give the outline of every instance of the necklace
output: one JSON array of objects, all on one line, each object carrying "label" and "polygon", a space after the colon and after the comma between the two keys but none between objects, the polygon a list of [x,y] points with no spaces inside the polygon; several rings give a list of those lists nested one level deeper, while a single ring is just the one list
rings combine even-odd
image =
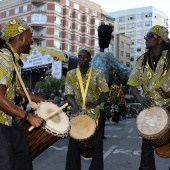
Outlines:
[{"label": "necklace", "polygon": [[161,56],[161,54],[157,56],[153,56],[151,52],[150,54],[150,60],[151,66],[153,70],[154,71],[155,71],[157,64]]}]

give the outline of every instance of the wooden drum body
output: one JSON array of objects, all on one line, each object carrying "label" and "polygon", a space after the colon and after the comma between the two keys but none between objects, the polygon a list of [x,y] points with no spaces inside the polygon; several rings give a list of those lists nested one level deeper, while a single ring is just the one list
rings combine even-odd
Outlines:
[{"label": "wooden drum body", "polygon": [[85,115],[79,115],[71,119],[71,125],[70,136],[75,142],[77,146],[80,150],[80,152],[81,156],[85,159],[91,159],[93,155],[93,149],[95,144],[96,138],[96,124],[95,120],[90,117],[91,116]]},{"label": "wooden drum body", "polygon": [[166,110],[159,107],[153,107],[145,109],[144,110],[140,112],[137,118],[136,124],[136,128],[139,135],[143,137],[144,139],[148,139],[153,145],[153,146],[158,147],[165,145],[170,142],[170,127],[169,129],[170,123],[170,116]]},{"label": "wooden drum body", "polygon": [[[36,128],[32,131],[30,133],[28,130],[30,126],[30,124],[29,123],[25,123],[21,125],[21,128],[25,136],[27,143],[28,141],[29,149],[33,160],[35,158],[50,146],[57,141],[61,137],[67,136],[70,126],[69,118],[68,117],[64,112],[60,111],[60,112],[53,116],[47,119],[45,124],[42,127]],[[35,112],[37,115],[43,118],[44,117],[56,110],[58,109],[58,106],[52,103],[47,102],[43,102],[39,104],[37,109]]]}]

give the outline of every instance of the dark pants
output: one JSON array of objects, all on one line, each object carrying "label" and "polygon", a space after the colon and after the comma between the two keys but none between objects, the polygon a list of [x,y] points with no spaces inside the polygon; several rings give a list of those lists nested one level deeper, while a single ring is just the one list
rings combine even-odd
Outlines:
[{"label": "dark pants", "polygon": [[144,139],[142,141],[142,145],[141,149],[142,153],[141,151],[141,157],[140,166],[139,170],[156,170],[155,164],[154,151],[153,147],[152,146],[148,140]]},{"label": "dark pants", "polygon": [[[98,124],[98,128],[96,138],[96,142],[94,148],[93,155],[89,169],[90,170],[102,170],[104,169],[103,160],[103,125],[102,116],[100,116]],[[81,161],[80,152],[74,141],[70,138],[69,139],[68,151],[67,153],[66,166],[65,170],[81,170]],[[103,111],[102,109],[101,112]]]},{"label": "dark pants", "polygon": [[119,118],[120,120],[119,116],[119,112],[114,112],[114,119],[116,123],[119,123]]},{"label": "dark pants", "polygon": [[18,125],[8,126],[1,124],[0,125],[0,169],[3,170],[32,170],[32,163],[27,144],[19,126]]},{"label": "dark pants", "polygon": [[105,110],[101,110],[101,114],[103,125],[103,138],[104,136],[105,132],[104,128],[105,130],[106,118],[106,114]]}]

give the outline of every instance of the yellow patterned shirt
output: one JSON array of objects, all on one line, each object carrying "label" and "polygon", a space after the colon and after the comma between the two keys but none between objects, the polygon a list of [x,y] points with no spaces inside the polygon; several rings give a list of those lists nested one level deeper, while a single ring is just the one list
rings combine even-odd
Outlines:
[{"label": "yellow patterned shirt", "polygon": [[115,104],[113,103],[115,103],[115,99],[118,99],[118,104],[121,104],[119,105],[124,104],[125,104],[125,96],[123,92],[122,84],[118,85],[117,84],[113,84],[110,88],[109,93],[108,102]]},{"label": "yellow patterned shirt", "polygon": [[[102,71],[94,68],[93,70],[92,68],[92,72],[90,80],[86,98],[86,101],[93,102],[98,99],[101,93],[104,92],[104,93],[109,91],[109,89],[106,80]],[[72,70],[67,73],[65,85],[65,94],[68,95],[73,95],[75,98],[75,100],[81,107],[83,104],[82,96],[79,83],[76,72],[76,69],[75,69],[73,70]],[[99,109],[103,109],[103,104],[101,104],[99,105],[93,109],[87,109],[87,114],[95,119],[98,119],[100,115]],[[89,70],[88,71],[85,76],[82,77],[83,84],[84,86],[84,90],[88,78]]]},{"label": "yellow patterned shirt", "polygon": [[154,73],[147,61],[144,69],[143,70],[142,62],[144,58],[144,55],[141,56],[136,62],[136,64],[132,72],[131,73],[128,81],[127,84],[131,86],[135,86],[138,87],[142,85],[144,94],[146,96],[152,97],[154,100],[154,104],[157,106],[161,106],[159,107],[166,105],[170,102],[170,98],[168,99],[163,99],[159,93],[155,90],[156,88],[161,87],[167,92],[168,91],[170,91],[170,68],[167,72],[167,70],[162,74],[165,61],[166,61],[167,50],[166,50],[162,52],[162,56],[160,58],[157,64],[157,66],[155,71]]},{"label": "yellow patterned shirt", "polygon": [[[20,88],[20,84],[17,77],[16,76],[15,81],[12,85],[13,74],[14,70],[12,55],[6,48],[2,49],[1,48],[0,57],[0,84],[6,85],[6,89],[7,88],[5,96],[13,103],[14,103],[14,99],[16,92],[16,90]],[[12,116],[7,113],[6,113],[1,110],[0,111],[0,123],[3,124],[10,126],[12,125]],[[19,55],[16,53],[14,51],[11,46],[11,48],[14,53],[16,63],[19,59]],[[17,63],[17,67],[19,70],[19,66]]]}]

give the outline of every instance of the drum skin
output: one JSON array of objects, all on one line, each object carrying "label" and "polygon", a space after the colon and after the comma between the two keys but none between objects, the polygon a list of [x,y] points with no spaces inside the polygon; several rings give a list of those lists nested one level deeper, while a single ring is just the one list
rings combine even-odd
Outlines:
[{"label": "drum skin", "polygon": [[31,125],[29,123],[25,122],[26,123],[22,124],[21,129],[23,132],[25,136],[26,140],[28,144],[29,149],[31,154],[32,160],[36,158],[38,156],[50,146],[60,139],[60,137],[56,136],[53,135],[49,133],[44,129],[42,127],[36,128],[32,131],[30,132],[27,130],[29,129]]},{"label": "drum skin", "polygon": [[148,108],[141,111],[137,117],[136,124],[136,128],[139,135],[145,139],[149,140],[152,144],[152,145],[156,147],[160,147],[166,145],[170,140],[170,131],[169,127],[170,123],[170,114],[164,109],[155,106],[155,107]]},{"label": "drum skin", "polygon": [[80,150],[80,152],[81,156],[85,159],[91,159],[93,154],[93,151],[96,139],[96,128],[97,128],[95,120],[90,117],[91,116],[85,115],[79,115],[77,116],[72,118],[71,120],[71,124],[70,137],[75,143]]}]

